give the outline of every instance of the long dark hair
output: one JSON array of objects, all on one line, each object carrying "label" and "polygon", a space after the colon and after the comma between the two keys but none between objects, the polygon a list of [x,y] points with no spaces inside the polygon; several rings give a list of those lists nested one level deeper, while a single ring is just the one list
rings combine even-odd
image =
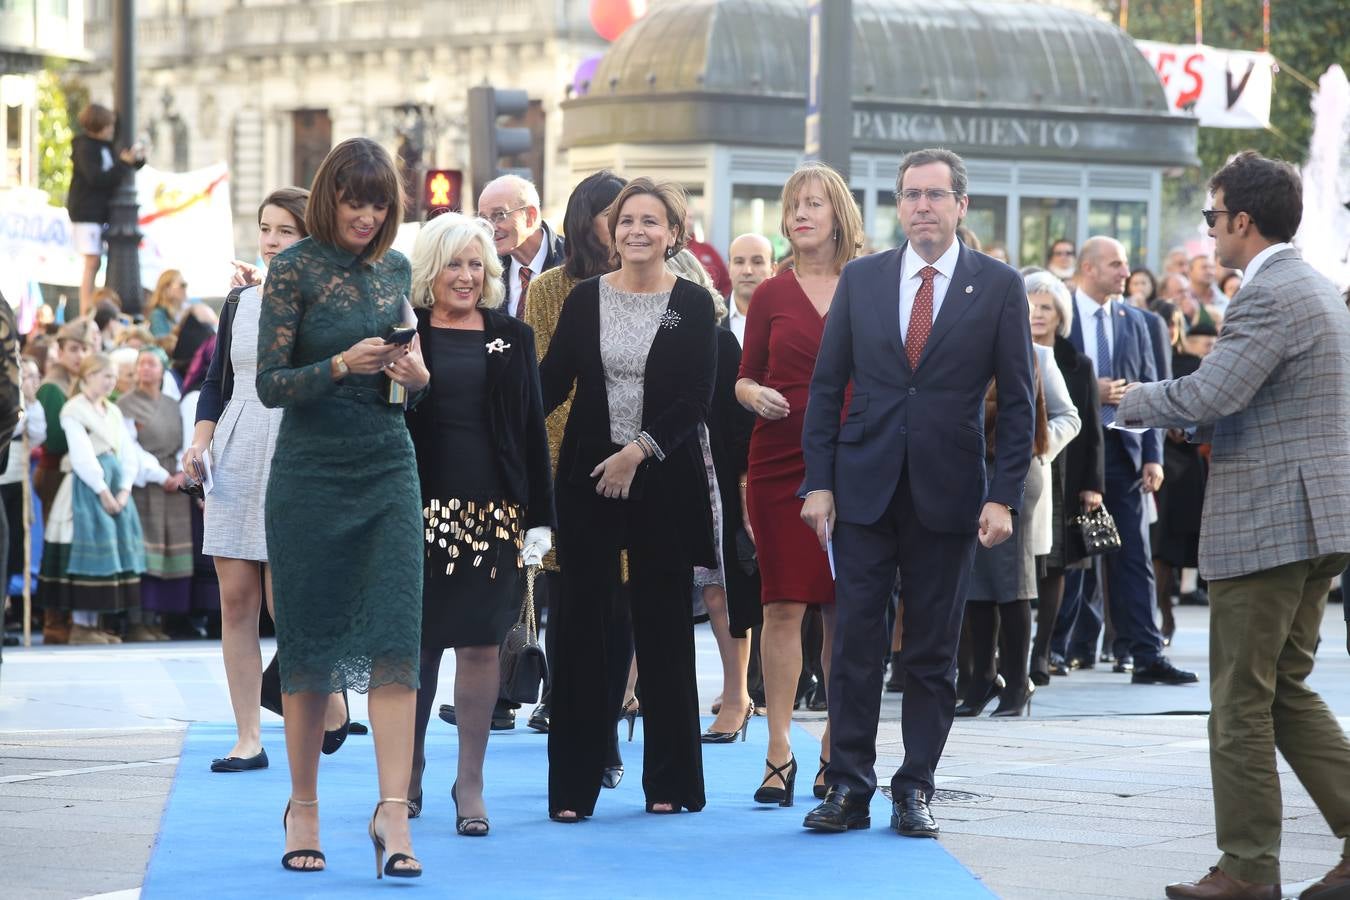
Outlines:
[{"label": "long dark hair", "polygon": [[587,177],[579,183],[570,195],[564,216],[565,256],[564,268],[568,276],[579,281],[612,271],[614,267],[610,248],[601,244],[595,236],[593,222],[596,217],[608,209],[626,185],[626,180],[607,170],[602,170]]}]

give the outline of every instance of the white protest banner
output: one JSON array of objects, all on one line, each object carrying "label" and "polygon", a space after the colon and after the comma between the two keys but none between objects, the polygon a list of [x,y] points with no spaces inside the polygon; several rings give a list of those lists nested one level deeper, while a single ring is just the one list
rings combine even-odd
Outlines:
[{"label": "white protest banner", "polygon": [[140,251],[142,281],[147,290],[152,289],[160,274],[167,269],[176,269],[183,273],[191,297],[222,297],[228,294],[234,256],[234,241],[227,165],[223,163],[185,173],[162,172],[146,166],[137,173],[139,221],[143,236]]},{"label": "white protest banner", "polygon": [[1136,46],[1156,70],[1164,89],[1172,114],[1195,116],[1201,126],[1236,129],[1269,127],[1270,106],[1275,60],[1269,53],[1227,50],[1197,44],[1177,45],[1138,40]]}]

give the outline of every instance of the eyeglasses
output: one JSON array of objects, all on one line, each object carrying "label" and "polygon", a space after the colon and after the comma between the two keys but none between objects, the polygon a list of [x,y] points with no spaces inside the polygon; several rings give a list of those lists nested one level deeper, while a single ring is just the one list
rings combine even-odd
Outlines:
[{"label": "eyeglasses", "polygon": [[478,218],[489,223],[495,227],[504,223],[512,214],[529,208],[528,204],[513,209],[499,211],[486,215],[479,214]]},{"label": "eyeglasses", "polygon": [[1075,252],[1071,249],[1057,249],[1053,251],[1052,256],[1058,257],[1061,256],[1072,257]]},{"label": "eyeglasses", "polygon": [[1211,228],[1215,226],[1218,216],[1223,215],[1235,215],[1238,211],[1219,209],[1202,209],[1201,212],[1207,226]]},{"label": "eyeglasses", "polygon": [[922,197],[926,197],[930,204],[937,204],[941,202],[949,195],[960,196],[960,192],[954,190],[934,189],[921,190],[917,189],[908,189],[897,192],[897,197],[904,202],[915,203]]}]

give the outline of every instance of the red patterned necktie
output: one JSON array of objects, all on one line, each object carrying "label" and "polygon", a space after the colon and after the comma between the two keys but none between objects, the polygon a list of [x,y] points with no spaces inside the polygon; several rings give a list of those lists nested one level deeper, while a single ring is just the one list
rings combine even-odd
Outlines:
[{"label": "red patterned necktie", "polygon": [[922,282],[915,296],[904,343],[911,370],[916,370],[932,328],[933,321],[934,277],[938,274],[938,270],[931,266],[926,266],[919,271]]},{"label": "red patterned necktie", "polygon": [[523,266],[519,269],[520,291],[519,299],[515,311],[515,317],[519,319],[524,319],[525,307],[528,289],[533,273],[529,267]]}]

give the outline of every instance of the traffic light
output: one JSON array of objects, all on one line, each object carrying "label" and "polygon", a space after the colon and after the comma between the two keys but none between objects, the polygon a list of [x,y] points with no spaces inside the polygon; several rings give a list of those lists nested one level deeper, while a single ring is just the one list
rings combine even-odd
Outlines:
[{"label": "traffic light", "polygon": [[468,110],[470,171],[475,192],[480,193],[486,184],[500,175],[512,173],[532,179],[532,171],[528,168],[504,166],[502,157],[516,156],[530,150],[533,142],[531,130],[526,127],[499,124],[499,119],[506,117],[519,119],[525,116],[530,104],[527,92],[520,90],[504,90],[485,85],[470,88],[468,92]]},{"label": "traffic light", "polygon": [[421,207],[424,219],[429,220],[447,211],[460,211],[462,207],[461,199],[463,183],[463,171],[452,169],[430,169],[425,173],[421,198]]}]

